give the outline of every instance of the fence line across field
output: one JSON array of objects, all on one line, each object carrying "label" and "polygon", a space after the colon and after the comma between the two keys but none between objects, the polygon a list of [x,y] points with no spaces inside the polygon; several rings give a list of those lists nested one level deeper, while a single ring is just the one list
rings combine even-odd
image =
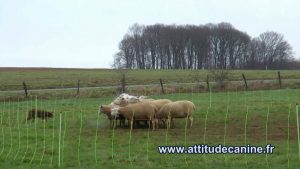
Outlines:
[{"label": "fence line across field", "polygon": [[[120,88],[120,84],[116,84],[108,86],[89,86],[89,85],[80,88],[80,80],[78,79],[73,87],[66,87],[62,86],[56,87],[51,86],[50,88],[46,88],[42,89],[38,88],[28,89],[28,84],[24,81],[20,85],[20,89],[18,90],[1,90],[0,93],[13,94],[24,92],[26,99],[30,94],[32,91],[35,96],[34,92],[50,92],[68,90],[75,90],[74,95],[75,93],[77,97],[78,96],[80,95],[80,89],[83,90],[107,89],[112,89],[110,88],[116,89]],[[125,88],[134,88],[142,86],[143,87],[157,87],[161,88],[160,93],[165,94],[164,84],[166,86],[182,86],[193,85],[195,86],[200,85],[205,86],[205,84],[208,91],[211,87],[210,83],[218,83],[213,81],[209,83],[209,76],[208,74],[206,80],[202,81],[193,82],[185,83],[181,82],[173,83],[167,83],[163,84],[162,80],[164,79],[160,78],[158,83],[150,84],[135,85],[135,84],[126,85],[125,76],[124,74],[121,79],[121,91],[124,92],[128,89]],[[277,76],[278,77],[274,76],[274,79],[253,79],[247,80],[245,74],[242,74],[242,75],[239,81],[238,79],[233,80],[229,80],[229,82],[233,84],[238,83],[243,84],[244,82],[244,87],[247,91],[249,86],[247,81],[251,82],[255,82],[259,81],[264,82],[270,82],[274,83],[278,82],[278,88],[281,89],[282,87],[282,78],[279,70],[278,72],[277,72]],[[290,79],[287,78],[283,80],[300,80],[298,79]],[[15,88],[16,85],[11,85]]]}]

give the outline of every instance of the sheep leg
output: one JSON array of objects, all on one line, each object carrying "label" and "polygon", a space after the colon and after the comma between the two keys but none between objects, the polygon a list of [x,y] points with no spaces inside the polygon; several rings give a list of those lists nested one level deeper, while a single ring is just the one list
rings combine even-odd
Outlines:
[{"label": "sheep leg", "polygon": [[[146,119],[144,122],[144,126],[149,127],[150,125],[151,127],[150,122],[148,124],[148,122]],[[149,124],[149,126],[147,125]]]},{"label": "sheep leg", "polygon": [[191,128],[193,124],[193,117],[190,116],[189,119],[190,124],[189,128]]},{"label": "sheep leg", "polygon": [[169,130],[170,126],[170,118],[168,118],[167,121],[167,127]]},{"label": "sheep leg", "polygon": [[167,127],[166,124],[166,120],[164,119],[159,120],[162,122],[163,127]]},{"label": "sheep leg", "polygon": [[168,128],[172,127],[171,126],[172,118],[170,113],[172,112],[169,112],[168,115]]},{"label": "sheep leg", "polygon": [[131,119],[130,122],[130,128],[132,131],[133,127],[133,119]]},{"label": "sheep leg", "polygon": [[189,118],[190,126],[188,127],[192,128],[194,119],[191,115]]},{"label": "sheep leg", "polygon": [[[155,119],[153,119],[151,120],[152,124],[152,130],[155,130]],[[150,125],[150,120],[149,122],[149,127]]]},{"label": "sheep leg", "polygon": [[115,117],[113,125],[114,123],[114,126],[112,127],[117,128],[117,123],[118,125],[117,120]]},{"label": "sheep leg", "polygon": [[119,126],[122,127],[123,125],[123,119],[119,119],[120,123]]},{"label": "sheep leg", "polygon": [[123,119],[119,121],[122,122],[122,126],[125,127],[125,119]]},{"label": "sheep leg", "polygon": [[[151,123],[152,123],[152,129],[155,130],[153,129],[153,120],[150,118],[149,120],[147,120],[147,126],[149,130],[151,128]],[[149,123],[149,126],[148,123]],[[152,122],[150,123],[150,122]]]},{"label": "sheep leg", "polygon": [[172,127],[175,127],[174,119],[172,117],[171,120]]},{"label": "sheep leg", "polygon": [[116,119],[112,119],[111,121],[110,119],[110,124],[111,128],[115,129],[116,127]]},{"label": "sheep leg", "polygon": [[154,119],[155,121],[155,126],[157,130],[158,128],[158,119]]}]

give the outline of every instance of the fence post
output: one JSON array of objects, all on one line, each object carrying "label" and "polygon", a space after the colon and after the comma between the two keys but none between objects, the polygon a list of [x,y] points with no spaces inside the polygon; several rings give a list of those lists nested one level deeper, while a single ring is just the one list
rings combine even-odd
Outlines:
[{"label": "fence post", "polygon": [[23,80],[23,84],[22,82],[25,93],[25,96],[28,97],[28,95],[27,86],[25,82]]},{"label": "fence post", "polygon": [[77,83],[77,95],[79,95],[80,91],[80,80],[78,80]]},{"label": "fence post", "polygon": [[208,74],[206,79],[207,87],[208,92],[210,89],[209,79],[209,75]]},{"label": "fence post", "polygon": [[244,74],[242,74],[242,75],[244,82],[245,88],[247,91],[248,87],[246,78]]},{"label": "fence post", "polygon": [[163,85],[162,79],[160,79],[161,91],[162,94],[166,94],[165,93]]},{"label": "fence post", "polygon": [[278,71],[278,80],[280,88],[282,88],[281,78],[280,71]]}]

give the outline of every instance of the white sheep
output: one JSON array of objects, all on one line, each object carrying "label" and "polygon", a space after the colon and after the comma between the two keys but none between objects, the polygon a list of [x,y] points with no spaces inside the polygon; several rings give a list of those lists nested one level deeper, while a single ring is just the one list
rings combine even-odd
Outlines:
[{"label": "white sheep", "polygon": [[139,103],[131,104],[130,104],[124,107],[113,108],[111,112],[112,117],[113,116],[116,116],[123,115],[130,123],[131,130],[133,126],[133,121],[136,120],[148,121],[149,120],[152,122],[153,130],[156,128],[157,124],[156,114],[157,110],[156,106],[148,102],[137,102]]},{"label": "white sheep", "polygon": [[[114,117],[111,116],[111,110],[114,108],[121,107],[125,106],[129,104],[132,104],[144,101],[152,101],[155,99],[148,99],[147,96],[142,96],[138,97],[134,96],[124,93],[123,93],[120,95],[108,105],[103,105],[99,106],[99,112],[106,114],[108,118],[110,121],[110,126],[114,126]],[[122,123],[125,127],[125,119],[121,114],[120,116],[116,116],[116,120],[120,120],[120,127]],[[139,123],[138,119],[136,122],[139,124]]]},{"label": "white sheep", "polygon": [[189,120],[190,125],[188,126],[191,128],[193,124],[193,113],[195,110],[195,106],[193,102],[185,100],[181,101],[177,101],[165,104],[157,113],[157,118],[166,120],[167,118],[167,123],[168,127],[170,126],[170,122],[173,122],[173,118],[188,118]]},{"label": "white sheep", "polygon": [[139,98],[135,96],[130,95],[125,93],[123,93],[117,97],[113,102],[114,104],[119,105],[122,99],[126,99],[124,100],[128,103],[134,103],[139,102]]},{"label": "white sheep", "polygon": [[[158,100],[150,99],[146,99],[146,96],[141,96],[143,97],[138,97],[143,99],[138,102],[135,102],[131,103],[126,100],[125,98],[121,98],[119,105],[123,107],[129,105],[129,104],[133,104],[143,102],[147,102],[153,104],[157,107],[156,111],[157,111],[165,104],[169,102],[171,102],[171,101],[166,99]],[[147,121],[145,120],[134,120],[134,125],[135,123],[138,127],[140,124],[140,122],[144,122],[144,124],[148,125]]]}]

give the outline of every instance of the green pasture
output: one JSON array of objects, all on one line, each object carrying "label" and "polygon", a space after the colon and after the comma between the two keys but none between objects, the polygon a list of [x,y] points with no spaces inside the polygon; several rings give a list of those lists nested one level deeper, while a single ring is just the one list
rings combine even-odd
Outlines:
[{"label": "green pasture", "polygon": [[[151,98],[167,98],[173,100],[192,100],[196,106],[196,110],[194,114],[194,126],[190,129],[186,129],[186,119],[176,119],[174,128],[169,129],[163,128],[153,131],[146,128],[136,128],[131,131],[127,128],[110,129],[106,116],[98,113],[98,106],[102,104],[108,104],[115,98],[111,97],[89,98],[80,98],[66,99],[62,97],[54,97],[50,100],[43,100],[32,96],[26,100],[23,98],[18,101],[12,101],[8,99],[0,103],[0,168],[60,168],[98,168],[212,168],[297,168],[300,163],[298,152],[296,119],[295,104],[300,102],[300,89],[285,89],[281,90],[266,90],[242,92],[238,91],[232,92],[206,93],[177,93],[162,95],[152,95]],[[168,145],[193,145],[200,144],[216,145],[220,144],[231,145],[244,145],[248,144],[260,146],[271,144],[275,146],[274,154],[229,154],[225,155],[217,154],[196,154],[192,155],[176,154],[162,155],[158,153],[157,146]],[[33,122],[26,122],[27,111],[35,107],[55,112],[54,118],[47,121],[37,120]],[[61,131],[60,128],[60,113],[61,115]]]}]

